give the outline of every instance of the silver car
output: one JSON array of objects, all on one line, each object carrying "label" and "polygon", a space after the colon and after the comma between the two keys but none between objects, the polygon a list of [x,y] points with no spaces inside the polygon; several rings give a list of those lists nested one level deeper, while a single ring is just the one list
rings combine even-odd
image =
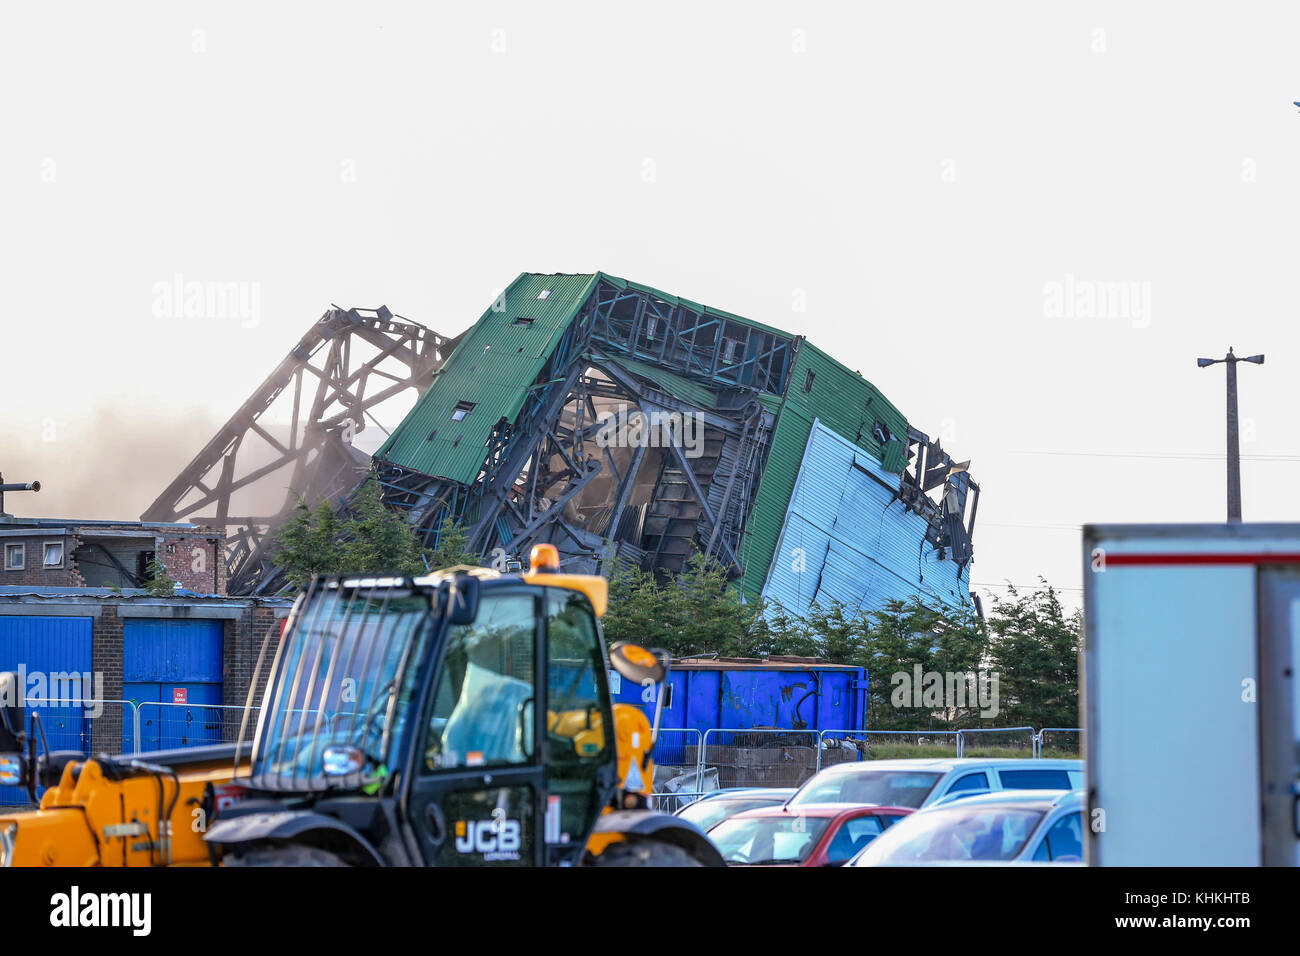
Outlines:
[{"label": "silver car", "polygon": [[1043,863],[1082,864],[1085,827],[1084,793],[1080,791],[1006,791],[974,795],[924,809],[905,817],[866,847],[847,865],[862,866]]},{"label": "silver car", "polygon": [[1009,790],[1073,790],[1083,787],[1083,762],[1077,759],[945,758],[930,759],[910,758],[842,763],[823,769],[808,780],[789,801],[790,806],[806,803],[870,803],[917,808],[926,807],[952,794]]},{"label": "silver car", "polygon": [[748,810],[782,805],[795,793],[795,788],[730,788],[711,793],[677,811],[675,815],[688,820],[705,832],[721,821]]}]

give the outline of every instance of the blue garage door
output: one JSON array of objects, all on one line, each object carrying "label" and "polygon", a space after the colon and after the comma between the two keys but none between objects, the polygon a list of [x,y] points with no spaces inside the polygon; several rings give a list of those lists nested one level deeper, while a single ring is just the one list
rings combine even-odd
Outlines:
[{"label": "blue garage door", "polygon": [[[25,681],[24,693],[43,699],[56,699],[74,693],[78,677],[89,679],[92,668],[92,618],[85,617],[0,616],[0,671],[17,671]],[[87,751],[89,726],[85,707],[30,705],[29,712],[39,713],[46,738],[51,749]],[[18,788],[0,786],[0,804],[26,804],[26,794]],[[82,691],[87,698],[94,691],[92,685]]]},{"label": "blue garage door", "polygon": [[[222,742],[226,711],[219,707],[222,701],[223,622],[218,620],[184,620],[126,619],[124,627],[123,697],[138,703],[141,752]],[[135,750],[132,728],[123,727],[123,752]]]}]

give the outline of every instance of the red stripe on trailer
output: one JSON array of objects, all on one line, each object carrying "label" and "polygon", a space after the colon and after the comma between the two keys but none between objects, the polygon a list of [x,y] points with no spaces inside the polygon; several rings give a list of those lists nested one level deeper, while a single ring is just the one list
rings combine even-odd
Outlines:
[{"label": "red stripe on trailer", "polygon": [[1300,564],[1300,553],[1229,553],[1207,554],[1184,553],[1156,554],[1124,554],[1104,553],[1104,563],[1106,567],[1125,565],[1245,565],[1274,564]]}]

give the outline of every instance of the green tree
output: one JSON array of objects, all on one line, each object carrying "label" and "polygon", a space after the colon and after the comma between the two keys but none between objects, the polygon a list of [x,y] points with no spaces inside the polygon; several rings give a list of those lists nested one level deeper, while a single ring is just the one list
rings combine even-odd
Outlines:
[{"label": "green tree", "polygon": [[817,656],[822,652],[816,636],[807,620],[797,615],[790,614],[778,601],[759,606],[750,630],[750,644],[741,656],[751,657],[774,656]]},{"label": "green tree", "polygon": [[341,529],[339,552],[342,571],[347,573],[389,571],[413,575],[423,573],[425,568],[417,535],[409,522],[383,504],[381,486],[372,478],[362,484],[350,502],[349,514]]},{"label": "green tree", "polygon": [[422,551],[422,562],[428,570],[433,571],[460,565],[478,565],[481,559],[480,555],[468,550],[468,537],[463,527],[448,516],[439,525],[435,549]]},{"label": "green tree", "polygon": [[343,516],[337,515],[328,501],[321,501],[313,511],[299,495],[292,515],[277,535],[276,563],[285,573],[289,588],[300,588],[316,574],[396,572],[415,576],[457,564],[478,564],[479,556],[467,550],[467,539],[463,529],[449,517],[440,525],[435,549],[423,549],[417,532],[403,516],[383,505],[381,485],[372,478],[361,485]]},{"label": "green tree", "polygon": [[313,511],[300,496],[296,496],[297,501],[292,515],[276,536],[278,546],[275,556],[276,563],[284,572],[290,587],[301,588],[313,575],[339,573],[342,569],[342,554],[339,544],[339,522],[329,502],[321,501]]},{"label": "green tree", "polygon": [[1079,727],[1078,696],[1079,658],[1082,642],[1082,612],[1065,613],[1055,590],[1040,578],[1041,584],[1032,594],[1023,595],[1013,588],[1003,597],[994,599],[988,626],[993,635],[989,656],[991,669],[999,675],[1001,719],[1009,726],[1020,724],[1038,727]]},{"label": "green tree", "polygon": [[686,568],[671,581],[659,583],[654,575],[626,562],[616,562],[609,572],[610,590],[609,608],[603,622],[607,641],[627,640],[649,647],[664,648],[676,656],[711,653],[727,656],[750,656],[757,636],[765,632],[757,608],[743,603],[738,593],[728,580],[727,569],[717,561],[697,553],[688,560]]},{"label": "green tree", "polygon": [[968,702],[965,707],[948,709],[942,705],[915,707],[918,673],[924,690],[925,675],[936,673],[945,675],[977,673],[985,666],[988,637],[985,627],[973,614],[933,608],[914,599],[907,602],[896,601],[866,615],[868,622],[862,640],[863,654],[853,662],[866,666],[869,676],[868,699],[869,726],[892,729],[940,729],[972,725],[978,718],[977,698],[969,684],[963,687]]},{"label": "green tree", "polygon": [[155,556],[147,563],[145,571],[145,582],[143,588],[144,593],[154,597],[170,596],[174,594],[177,581],[169,576],[163,563]]},{"label": "green tree", "polygon": [[[862,666],[868,671],[867,726],[882,729],[942,730],[976,726],[1076,726],[1081,614],[1065,614],[1055,593],[1046,583],[1032,595],[996,599],[986,622],[969,610],[930,606],[918,600],[892,602],[880,610],[864,612],[836,603],[814,607],[804,616],[793,615],[778,605],[744,605],[721,564],[695,555],[681,574],[666,582],[632,565],[618,564],[611,570],[609,610],[604,623],[608,641],[627,640],[668,650],[677,656],[712,653],[725,657],[818,656],[829,662]],[[989,719],[981,713],[978,685],[963,675],[998,676],[998,715]],[[925,675],[938,673],[942,679],[940,699],[926,703]],[[961,707],[946,694],[959,688],[965,699]],[[919,675],[922,682],[920,708],[912,689]]]}]

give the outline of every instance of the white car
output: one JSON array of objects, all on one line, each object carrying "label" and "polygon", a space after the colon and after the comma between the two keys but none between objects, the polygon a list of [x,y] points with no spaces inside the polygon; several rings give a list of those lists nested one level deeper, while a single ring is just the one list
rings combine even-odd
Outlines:
[{"label": "white car", "polygon": [[1076,759],[1030,759],[968,758],[870,760],[839,764],[823,769],[808,780],[789,800],[789,807],[804,803],[869,803],[917,808],[927,807],[952,794],[1011,790],[1074,790],[1083,787],[1083,761]]},{"label": "white car", "polygon": [[1083,864],[1085,825],[1085,803],[1083,791],[1006,791],[973,795],[948,803],[931,806],[909,815],[871,842],[847,865],[852,866],[981,865],[1012,864]]}]

